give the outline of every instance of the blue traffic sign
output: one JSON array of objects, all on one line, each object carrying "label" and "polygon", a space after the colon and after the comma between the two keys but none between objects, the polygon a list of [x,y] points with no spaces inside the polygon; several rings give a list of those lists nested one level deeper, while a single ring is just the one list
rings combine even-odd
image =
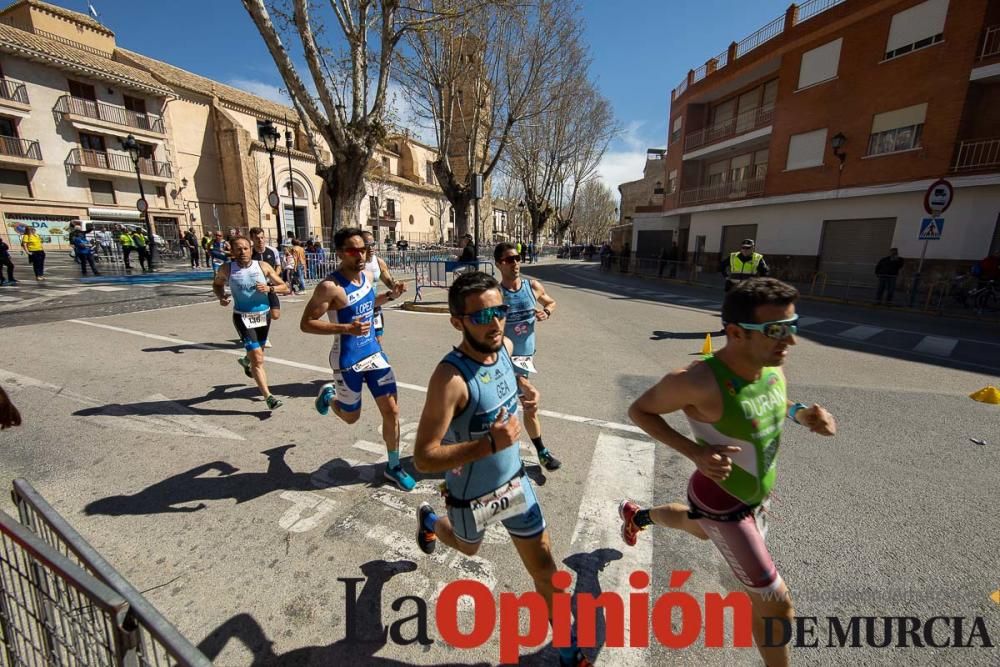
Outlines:
[{"label": "blue traffic sign", "polygon": [[943,230],[944,218],[924,218],[921,222],[921,226],[919,236],[919,240],[940,240]]}]

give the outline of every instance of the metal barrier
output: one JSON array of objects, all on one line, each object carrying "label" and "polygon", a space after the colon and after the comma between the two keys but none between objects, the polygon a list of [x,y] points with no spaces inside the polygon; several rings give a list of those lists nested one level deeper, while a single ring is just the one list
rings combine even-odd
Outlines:
[{"label": "metal barrier", "polygon": [[436,259],[418,260],[414,265],[415,288],[414,302],[422,300],[421,290],[427,288],[448,288],[457,276],[470,271],[482,271],[491,275],[495,275],[495,266],[492,260],[481,257],[475,262],[464,262],[453,259]]},{"label": "metal barrier", "polygon": [[[127,661],[94,663],[84,662],[77,664],[127,664],[135,667],[169,665],[178,665],[184,667],[208,667],[212,663],[186,639],[39,494],[26,480],[16,479],[13,483],[12,498],[17,508],[21,523],[36,534],[59,558],[68,561],[72,567],[84,570],[101,584],[113,590],[121,599],[128,613],[123,627],[127,629]],[[11,662],[12,665],[32,663]]]},{"label": "metal barrier", "polygon": [[127,658],[131,648],[128,611],[130,607],[123,597],[53,549],[5,513],[0,511],[0,639],[3,643],[0,665],[129,665]]}]

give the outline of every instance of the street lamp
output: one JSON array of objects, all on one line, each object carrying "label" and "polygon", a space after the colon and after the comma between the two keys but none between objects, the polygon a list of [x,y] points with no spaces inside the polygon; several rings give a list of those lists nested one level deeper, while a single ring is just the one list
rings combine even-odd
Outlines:
[{"label": "street lamp", "polygon": [[123,143],[123,147],[128,153],[133,162],[140,192],[140,198],[137,204],[137,208],[144,216],[147,234],[147,247],[149,251],[148,264],[149,271],[153,272],[153,257],[155,249],[155,243],[148,211],[148,204],[145,198],[139,165],[140,155],[140,148],[133,135],[129,134]]},{"label": "street lamp", "polygon": [[260,136],[268,153],[272,178],[272,189],[268,196],[268,202],[272,207],[276,220],[276,227],[278,238],[278,245],[281,246],[283,242],[283,236],[280,212],[278,208],[280,202],[277,190],[274,160],[274,154],[280,134],[274,126],[272,120],[268,120],[260,127]]},{"label": "street lamp", "polygon": [[521,240],[523,236],[523,215],[525,207],[525,203],[522,198],[518,203],[518,215],[517,236],[517,240]]},{"label": "street lamp", "polygon": [[[292,214],[293,225],[295,225],[296,219],[296,210],[294,188],[292,176],[292,167],[291,152],[293,144],[293,135],[291,131],[287,129],[287,118],[286,120],[285,142],[288,160],[289,182],[289,194],[291,198]],[[279,247],[281,244],[279,239],[279,241]]]},{"label": "street lamp", "polygon": [[841,150],[847,140],[843,133],[839,132],[831,138],[831,145],[833,154],[840,160],[840,168],[842,171],[847,154]]}]

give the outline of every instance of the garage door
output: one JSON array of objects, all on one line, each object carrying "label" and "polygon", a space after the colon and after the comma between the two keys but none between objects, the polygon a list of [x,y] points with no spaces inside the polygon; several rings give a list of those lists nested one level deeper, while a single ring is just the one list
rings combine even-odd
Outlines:
[{"label": "garage door", "polygon": [[820,271],[826,273],[829,281],[843,281],[849,278],[854,282],[876,282],[874,268],[879,259],[887,255],[892,243],[896,221],[895,217],[876,219],[842,220],[828,220],[824,222],[820,253]]},{"label": "garage door", "polygon": [[742,241],[747,238],[756,240],[757,228],[756,224],[748,225],[732,225],[723,227],[722,242],[720,249],[720,255],[725,257],[734,252],[738,252]]}]

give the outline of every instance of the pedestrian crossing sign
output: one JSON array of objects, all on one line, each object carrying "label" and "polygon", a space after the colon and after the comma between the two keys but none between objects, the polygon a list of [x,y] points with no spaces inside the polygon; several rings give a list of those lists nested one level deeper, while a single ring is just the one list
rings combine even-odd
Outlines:
[{"label": "pedestrian crossing sign", "polygon": [[922,218],[919,236],[919,240],[939,240],[942,234],[944,222],[943,218]]}]

